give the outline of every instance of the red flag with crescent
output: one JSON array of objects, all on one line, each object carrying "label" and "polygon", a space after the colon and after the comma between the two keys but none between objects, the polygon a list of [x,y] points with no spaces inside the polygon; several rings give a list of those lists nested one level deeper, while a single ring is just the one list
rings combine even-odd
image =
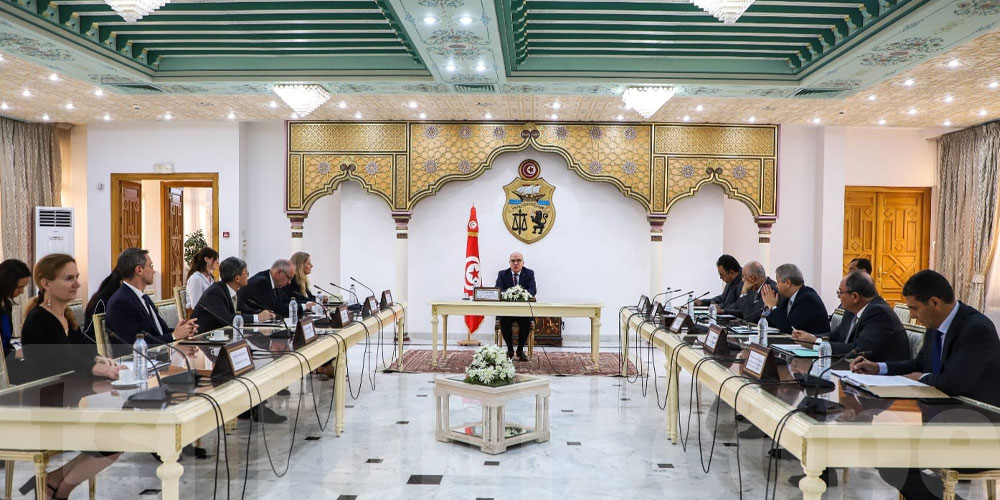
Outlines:
[{"label": "red flag with crescent", "polygon": [[[472,297],[474,288],[482,286],[478,240],[478,234],[479,228],[476,213],[474,205],[471,207],[469,219],[467,225],[467,244],[466,253],[464,294],[468,297]],[[484,318],[483,316],[465,316],[464,318],[470,334],[475,332],[481,324]]]}]

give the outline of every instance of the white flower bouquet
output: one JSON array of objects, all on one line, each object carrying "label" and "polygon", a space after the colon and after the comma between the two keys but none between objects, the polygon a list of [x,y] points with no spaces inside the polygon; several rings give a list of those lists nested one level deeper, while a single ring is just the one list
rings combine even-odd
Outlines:
[{"label": "white flower bouquet", "polygon": [[525,289],[518,284],[503,291],[500,298],[504,301],[517,302],[524,302],[532,300],[532,295]]},{"label": "white flower bouquet", "polygon": [[470,365],[466,370],[466,383],[496,387],[513,383],[515,374],[514,364],[500,347],[495,345],[482,346],[477,350]]}]

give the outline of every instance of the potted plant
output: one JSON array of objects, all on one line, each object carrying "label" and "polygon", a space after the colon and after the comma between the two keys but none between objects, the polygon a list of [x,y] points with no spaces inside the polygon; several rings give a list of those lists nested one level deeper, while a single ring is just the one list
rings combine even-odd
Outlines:
[{"label": "potted plant", "polygon": [[508,288],[502,292],[501,297],[502,301],[517,302],[522,302],[533,301],[534,297],[525,289],[519,285],[515,285],[515,286]]},{"label": "potted plant", "polygon": [[505,353],[498,345],[481,346],[475,353],[472,362],[466,370],[466,377],[464,381],[471,384],[498,387],[513,383],[515,378],[515,369],[512,360],[508,359]]}]

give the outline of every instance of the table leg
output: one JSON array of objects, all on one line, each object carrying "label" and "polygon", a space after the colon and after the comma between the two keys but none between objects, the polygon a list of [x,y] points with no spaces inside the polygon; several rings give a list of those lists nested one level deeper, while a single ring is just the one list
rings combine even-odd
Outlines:
[{"label": "table leg", "polygon": [[671,356],[667,354],[667,360],[665,366],[668,379],[668,384],[667,391],[668,395],[667,412],[666,412],[668,436],[672,443],[676,444],[678,440],[677,416],[679,409],[678,381],[679,375],[679,369],[677,365],[672,362]]},{"label": "table leg", "polygon": [[621,350],[620,365],[620,375],[627,378],[628,372],[629,341],[628,330],[628,316],[622,317],[621,329],[622,335],[620,339]]},{"label": "table leg", "polygon": [[162,462],[156,469],[156,474],[161,479],[162,500],[179,500],[179,479],[182,475],[183,471],[183,467],[178,462],[179,454],[179,450],[166,450],[157,452]]},{"label": "table leg", "polygon": [[599,351],[600,329],[601,325],[600,318],[600,310],[597,310],[595,315],[591,320],[591,353],[592,361],[595,367],[599,366]]},{"label": "table leg", "polygon": [[346,360],[346,348],[338,353],[336,363],[336,375],[334,385],[334,392],[336,412],[336,427],[335,432],[338,437],[342,434],[344,428],[345,414],[345,388],[347,383],[346,378],[347,369]]},{"label": "table leg", "polygon": [[404,339],[405,313],[404,309],[399,311],[397,319],[397,351],[398,368],[402,370],[402,363]]},{"label": "table leg", "polygon": [[803,494],[803,500],[822,500],[822,494],[827,490],[825,482],[819,477],[823,470],[823,467],[817,467],[812,466],[803,468],[806,476],[799,481],[799,487]]},{"label": "table leg", "polygon": [[446,394],[443,398],[442,406],[441,406],[443,413],[442,418],[442,422],[443,426],[442,430],[446,437],[450,432],[450,394]]},{"label": "table leg", "polygon": [[442,361],[446,360],[447,355],[448,339],[448,315],[442,315],[442,333],[443,331],[442,340],[442,355],[441,357]]},{"label": "table leg", "polygon": [[432,328],[432,348],[431,365],[436,368],[438,363],[438,346],[437,348],[438,340],[438,331],[439,321],[436,309],[432,308],[431,324]]}]

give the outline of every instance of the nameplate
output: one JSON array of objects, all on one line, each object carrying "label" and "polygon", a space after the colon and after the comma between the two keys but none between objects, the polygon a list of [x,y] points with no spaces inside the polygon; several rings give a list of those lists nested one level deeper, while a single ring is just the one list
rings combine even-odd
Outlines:
[{"label": "nameplate", "polygon": [[644,309],[645,318],[650,319],[654,318],[653,313],[657,308],[658,302],[650,302],[647,306],[645,310]]},{"label": "nameplate", "polygon": [[722,356],[729,356],[729,351],[726,330],[718,325],[710,325],[703,345],[706,353]]},{"label": "nameplate", "polygon": [[211,376],[214,379],[218,379],[231,378],[236,376],[240,376],[253,370],[254,366],[251,352],[248,344],[246,340],[239,340],[239,341],[228,344],[221,349],[216,360]]},{"label": "nameplate", "polygon": [[688,317],[686,313],[678,313],[675,317],[670,327],[670,331],[673,333],[679,333]]},{"label": "nameplate", "polygon": [[350,315],[347,305],[339,305],[331,310],[329,315],[331,324],[334,328],[343,328],[350,323]]},{"label": "nameplate", "polygon": [[362,312],[362,317],[368,317],[378,313],[379,311],[378,302],[374,295],[370,295],[372,296],[368,296],[363,307]]},{"label": "nameplate", "polygon": [[650,304],[650,300],[646,295],[641,295],[639,301],[637,305],[637,309],[640,314],[647,314],[647,310]]},{"label": "nameplate", "polygon": [[475,287],[473,290],[473,301],[501,301],[501,291],[499,288],[491,287]]},{"label": "nameplate", "polygon": [[315,331],[312,318],[302,318],[297,324],[295,334],[293,338],[293,345],[296,349],[307,345],[315,341],[317,337]]},{"label": "nameplate", "polygon": [[768,348],[755,344],[750,344],[747,357],[741,368],[741,374],[757,380],[778,380],[777,366],[772,351]]},{"label": "nameplate", "polygon": [[381,295],[380,308],[385,309],[391,307],[394,303],[392,298],[391,291],[387,289],[382,292]]}]

